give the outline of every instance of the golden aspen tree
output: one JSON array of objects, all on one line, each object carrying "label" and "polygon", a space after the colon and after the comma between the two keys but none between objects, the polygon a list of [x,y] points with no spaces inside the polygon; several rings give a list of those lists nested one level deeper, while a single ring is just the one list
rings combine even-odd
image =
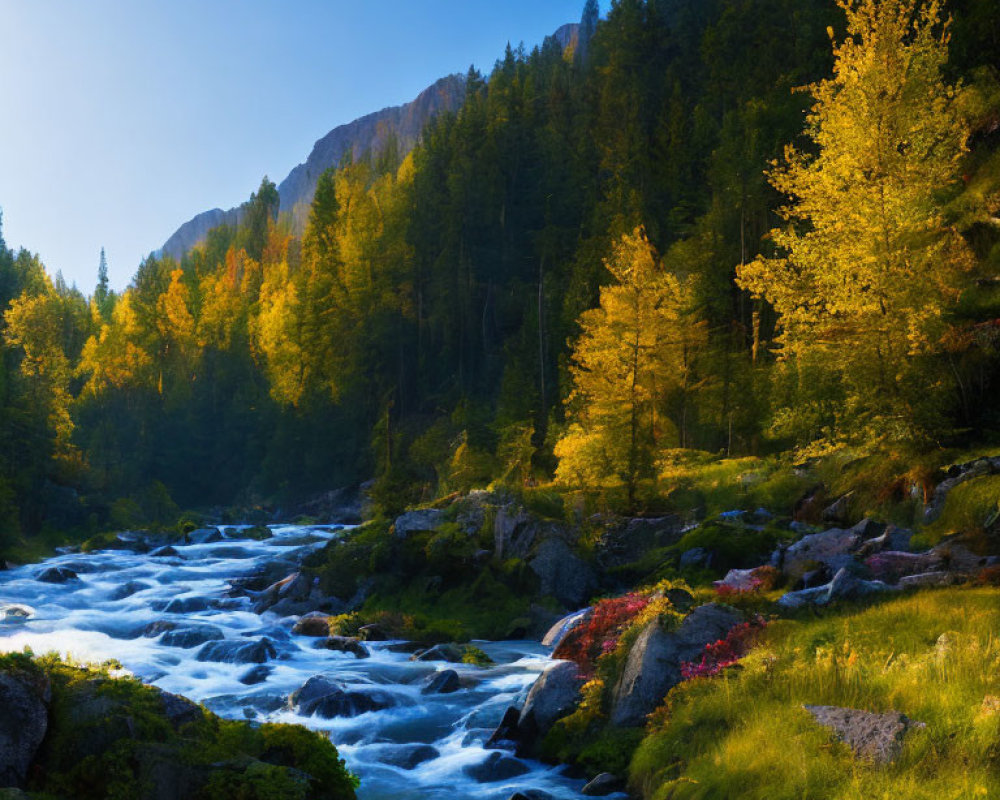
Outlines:
[{"label": "golden aspen tree", "polygon": [[621,483],[627,489],[629,506],[633,505],[639,480],[652,474],[658,446],[677,429],[660,409],[667,393],[688,383],[692,357],[705,340],[706,327],[690,315],[691,292],[687,285],[665,270],[641,228],[622,237],[606,266],[617,282],[601,289],[600,305],[580,316],[581,333],[574,349],[571,370],[574,387],[569,401],[571,424],[566,434],[555,445],[555,455],[560,459],[556,477],[563,482],[599,486]]},{"label": "golden aspen tree", "polygon": [[807,149],[786,146],[783,161],[775,163],[768,179],[789,201],[779,212],[787,224],[769,232],[778,254],[738,267],[738,285],[769,302],[779,315],[778,354],[791,372],[833,374],[840,391],[834,423],[824,433],[827,439],[848,436],[869,442],[912,437],[941,380],[919,373],[921,363],[939,347],[948,308],[957,300],[972,259],[963,238],[944,220],[942,192],[957,179],[969,132],[959,108],[960,88],[943,82],[949,36],[939,0],[837,0],[847,17],[847,37],[834,47],[834,76],[808,87],[815,100],[806,123]]}]

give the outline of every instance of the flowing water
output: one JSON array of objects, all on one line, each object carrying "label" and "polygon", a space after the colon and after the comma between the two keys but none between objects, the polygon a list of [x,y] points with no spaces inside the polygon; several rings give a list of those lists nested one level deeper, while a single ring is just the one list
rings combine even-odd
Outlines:
[{"label": "flowing water", "polygon": [[[294,619],[252,612],[250,599],[228,597],[230,580],[251,575],[274,560],[287,560],[290,572],[305,553],[344,533],[330,528],[272,526],[273,538],[262,541],[228,538],[212,543],[175,545],[177,555],[159,556],[122,551],[62,555],[42,563],[0,572],[0,651],[20,650],[27,646],[37,653],[55,651],[89,663],[115,659],[144,681],[196,700],[223,717],[299,723],[328,734],[361,780],[361,799],[426,798],[505,800],[516,791],[538,790],[558,799],[578,797],[583,782],[566,777],[561,770],[530,761],[522,761],[524,774],[483,783],[468,774],[496,753],[483,746],[508,706],[521,703],[528,688],[550,661],[545,647],[533,642],[476,642],[497,664],[489,668],[409,660],[409,654],[390,651],[391,643],[368,643],[370,658],[314,648],[316,639],[290,634]],[[288,695],[318,674],[342,685],[348,691],[376,697],[386,708],[347,718],[304,717],[288,709]],[[222,638],[223,645],[211,645],[229,661],[236,646],[266,640],[273,645],[263,669],[258,664],[199,660],[205,653],[204,637]],[[458,671],[462,687],[452,694],[424,695],[420,689],[434,672],[448,668]],[[59,584],[36,579],[47,569],[61,566],[74,570],[80,578]],[[176,633],[191,627],[203,641],[193,647]],[[176,622],[178,630],[165,632],[146,629],[157,621]],[[256,667],[262,682],[246,686],[247,672]],[[15,611],[9,604],[27,607]]]}]

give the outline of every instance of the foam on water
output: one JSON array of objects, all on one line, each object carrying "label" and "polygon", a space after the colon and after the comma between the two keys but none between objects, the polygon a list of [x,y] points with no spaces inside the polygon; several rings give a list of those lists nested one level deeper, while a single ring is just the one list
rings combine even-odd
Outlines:
[{"label": "foam on water", "polygon": [[[328,734],[363,781],[358,795],[365,800],[404,798],[447,798],[451,800],[506,800],[514,791],[542,790],[558,800],[578,797],[583,782],[567,778],[560,769],[525,760],[529,772],[513,778],[479,784],[463,771],[484,762],[494,752],[483,745],[509,705],[520,703],[536,677],[550,662],[546,649],[533,642],[476,642],[497,664],[489,668],[409,660],[408,654],[391,652],[388,643],[369,643],[370,659],[313,647],[317,640],[290,634],[294,619],[252,612],[250,598],[227,598],[230,580],[250,575],[272,561],[282,561],[292,572],[297,559],[342,533],[335,529],[283,525],[272,527],[273,537],[262,541],[231,539],[210,543],[174,545],[177,556],[155,556],[118,550],[62,555],[43,563],[0,572],[0,651],[58,652],[88,663],[116,659],[131,673],[170,692],[188,696],[226,717],[299,723]],[[239,680],[255,664],[197,660],[204,644],[183,648],[163,643],[164,634],[143,635],[148,625],[165,619],[186,628],[212,626],[222,632],[227,642],[252,643],[268,638],[278,654],[265,662],[271,670],[263,682],[248,687]],[[389,708],[346,718],[305,717],[288,709],[286,697],[317,674],[337,682],[349,691],[376,692],[392,703]],[[423,695],[420,690],[429,677],[443,668],[456,669],[463,687],[451,694]],[[38,581],[38,576],[51,567],[67,567],[79,577],[63,584]],[[405,757],[423,744],[436,751],[421,750],[422,762],[407,770]]]}]

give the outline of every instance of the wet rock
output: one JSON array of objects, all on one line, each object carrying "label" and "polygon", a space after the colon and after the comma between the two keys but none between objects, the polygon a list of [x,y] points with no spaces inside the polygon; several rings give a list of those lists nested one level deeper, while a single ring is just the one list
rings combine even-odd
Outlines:
[{"label": "wet rock", "polygon": [[312,637],[324,637],[329,636],[329,618],[327,614],[320,612],[312,612],[301,617],[295,624],[292,629],[292,634],[302,635]]},{"label": "wet rock", "polygon": [[338,636],[330,636],[316,642],[314,646],[318,649],[325,649],[337,652],[348,653],[352,654],[357,658],[368,658],[370,654],[367,648],[356,639],[352,637]]},{"label": "wet rock", "polygon": [[247,642],[236,640],[209,641],[198,653],[197,660],[201,662],[216,662],[241,664],[258,663],[264,663],[278,654],[272,641],[268,637],[264,637],[259,640]]},{"label": "wet rock", "polygon": [[393,533],[395,537],[402,539],[414,533],[418,533],[434,531],[439,525],[445,521],[445,512],[438,509],[419,509],[407,512],[396,518],[393,527]]},{"label": "wet rock", "polygon": [[0,673],[0,786],[18,787],[23,785],[30,765],[45,736],[48,726],[48,704],[51,700],[51,690],[47,679],[11,671]]},{"label": "wet rock", "polygon": [[247,670],[238,678],[239,682],[245,685],[256,685],[266,681],[272,670],[271,666],[263,665],[257,665]]},{"label": "wet rock", "polygon": [[41,572],[37,577],[37,581],[54,584],[62,584],[67,582],[79,580],[77,573],[70,569],[63,567],[49,567]]},{"label": "wet rock", "polygon": [[274,534],[266,525],[259,524],[248,528],[238,529],[234,533],[230,533],[231,529],[227,529],[226,532],[229,538],[240,539],[245,539],[257,541],[262,541],[272,538]]},{"label": "wet rock", "polygon": [[542,542],[537,548],[535,557],[529,562],[530,569],[539,577],[539,595],[550,596],[569,608],[578,608],[587,603],[599,586],[595,570],[586,562],[576,555],[566,542],[558,538],[549,538]]},{"label": "wet rock", "polygon": [[530,770],[525,764],[517,759],[498,752],[492,752],[485,761],[478,764],[463,766],[463,773],[480,783],[490,783],[505,780],[525,774]]},{"label": "wet rock", "polygon": [[167,545],[154,549],[149,555],[152,557],[171,557],[180,555],[178,551],[173,546]]},{"label": "wet rock", "polygon": [[620,791],[624,788],[624,783],[620,778],[610,773],[605,772],[598,775],[586,784],[581,791],[581,794],[585,796],[605,796]]},{"label": "wet rock", "polygon": [[211,625],[199,625],[166,631],[159,642],[164,645],[188,649],[213,641],[222,641],[225,637],[224,632],[218,627]]},{"label": "wet rock", "polygon": [[393,748],[379,758],[380,762],[406,770],[411,770],[423,763],[439,757],[440,752],[432,746],[425,744],[420,744]]},{"label": "wet rock", "polygon": [[140,581],[129,581],[114,590],[110,597],[113,600],[119,600],[124,599],[147,589],[152,588],[151,584]]},{"label": "wet rock", "polygon": [[531,687],[518,718],[516,736],[525,752],[532,752],[536,742],[548,732],[556,721],[573,710],[580,697],[580,689],[584,682],[579,672],[579,668],[574,662],[560,661],[547,667]]},{"label": "wet rock", "polygon": [[216,528],[202,528],[190,532],[185,535],[185,541],[192,544],[207,544],[219,542],[224,540],[222,533]]},{"label": "wet rock", "polygon": [[163,610],[167,613],[188,614],[207,610],[209,607],[208,602],[205,598],[197,597],[187,597],[185,598],[175,598],[168,603]]},{"label": "wet rock", "polygon": [[6,604],[0,606],[0,624],[20,624],[25,622],[34,615],[34,611],[31,607],[20,604]]},{"label": "wet rock", "polygon": [[420,651],[416,653],[411,657],[410,661],[445,661],[451,663],[460,663],[464,655],[464,649],[456,644],[439,644],[425,650]]},{"label": "wet rock", "polygon": [[820,533],[808,535],[785,549],[782,570],[792,582],[798,581],[805,573],[813,570],[822,565],[835,571],[853,562],[853,551],[861,541],[860,535],[850,530],[844,530],[835,528]]},{"label": "wet rock", "polygon": [[553,800],[553,796],[546,792],[539,790],[527,790],[523,792],[519,791],[511,795],[507,800]]},{"label": "wet rock", "polygon": [[314,676],[290,696],[288,703],[289,708],[305,716],[317,715],[324,718],[345,717],[353,717],[367,712],[383,710],[393,706],[394,702],[389,694],[378,690],[368,692],[350,691],[322,676]]},{"label": "wet rock", "polygon": [[541,642],[543,646],[557,648],[564,638],[574,629],[585,623],[590,617],[592,613],[592,608],[588,608],[570,614],[563,617],[553,624],[543,638]]},{"label": "wet rock", "polygon": [[404,642],[397,642],[389,645],[385,648],[390,652],[397,653],[408,653],[413,654],[419,652],[423,652],[425,648],[423,644],[416,642],[402,641]]},{"label": "wet rock", "polygon": [[632,518],[610,528],[600,535],[595,549],[598,563],[606,569],[624,565],[636,561],[651,550],[676,544],[684,536],[684,524],[682,519],[674,514],[656,518]]},{"label": "wet rock", "polygon": [[808,705],[803,706],[819,724],[832,730],[837,738],[850,746],[856,757],[881,764],[892,763],[900,755],[905,737],[911,730],[926,727],[924,723],[911,720],[901,713],[891,712],[880,714],[854,709],[831,706],[817,706]]},{"label": "wet rock", "polygon": [[486,743],[486,748],[501,748],[508,747],[512,749],[517,746],[518,738],[518,724],[521,715],[519,709],[513,706],[507,708],[500,722]]},{"label": "wet rock", "polygon": [[675,631],[666,632],[656,620],[649,623],[639,635],[629,654],[620,679],[613,689],[611,719],[614,725],[629,727],[643,724],[647,715],[655,709],[669,690],[681,681],[681,664],[699,657],[706,645],[724,638],[731,628],[741,621],[739,614],[727,606],[713,603],[696,608],[681,623]]},{"label": "wet rock", "polygon": [[433,674],[421,690],[421,694],[427,695],[432,694],[443,694],[455,692],[460,688],[459,675],[453,670],[447,669]]},{"label": "wet rock", "polygon": [[361,626],[358,630],[358,636],[362,641],[375,642],[383,642],[389,640],[389,635],[382,627],[375,623],[372,623]]}]

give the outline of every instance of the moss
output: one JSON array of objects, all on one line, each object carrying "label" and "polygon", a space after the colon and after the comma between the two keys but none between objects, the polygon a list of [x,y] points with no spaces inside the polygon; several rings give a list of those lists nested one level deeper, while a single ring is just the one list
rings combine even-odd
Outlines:
[{"label": "moss", "polygon": [[462,663],[476,666],[485,667],[492,665],[494,662],[484,651],[479,648],[472,645],[467,645],[462,656]]}]

